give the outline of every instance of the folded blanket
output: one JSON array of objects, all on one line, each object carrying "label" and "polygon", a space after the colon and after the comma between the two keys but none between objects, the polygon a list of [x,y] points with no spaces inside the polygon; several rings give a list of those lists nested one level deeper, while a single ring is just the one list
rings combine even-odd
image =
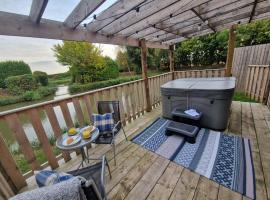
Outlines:
[{"label": "folded blanket", "polygon": [[63,199],[72,200],[86,200],[83,190],[81,186],[81,180],[80,180],[76,177],[75,177],[65,181],[61,182],[54,185],[44,187],[35,189],[34,190],[25,192],[17,195],[11,198],[10,200],[65,200]]}]

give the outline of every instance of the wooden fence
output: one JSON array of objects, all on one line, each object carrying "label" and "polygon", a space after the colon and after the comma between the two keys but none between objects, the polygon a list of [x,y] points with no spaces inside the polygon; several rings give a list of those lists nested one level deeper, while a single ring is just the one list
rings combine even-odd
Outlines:
[{"label": "wooden fence", "polygon": [[268,65],[249,65],[247,69],[246,83],[245,90],[246,95],[250,97],[250,98],[259,102],[267,104],[268,99],[269,95],[270,79],[270,66]]},{"label": "wooden fence", "polygon": [[224,77],[225,75],[225,69],[208,69],[204,70],[197,70],[181,71],[175,71],[175,78],[192,78],[209,77]]},{"label": "wooden fence", "polygon": [[236,88],[237,91],[241,91],[244,92],[245,90],[246,82],[246,78],[248,70],[248,66],[251,65],[269,65],[270,63],[270,44],[265,44],[261,45],[257,45],[244,47],[235,48],[234,55],[232,73],[237,79]]},{"label": "wooden fence", "polygon": [[[53,169],[60,167],[58,162],[61,158],[67,163],[71,158],[70,154],[66,152],[62,152],[61,154],[56,156],[53,151],[41,120],[41,113],[45,114],[52,129],[55,138],[59,137],[62,131],[55,110],[56,108],[60,110],[67,128],[75,126],[74,121],[71,115],[69,104],[73,105],[79,125],[83,125],[90,122],[90,117],[93,112],[97,112],[96,101],[103,100],[120,100],[121,112],[121,116],[124,124],[132,122],[132,120],[144,114],[146,107],[144,81],[142,79],[134,81],[75,95],[64,99],[50,101],[30,106],[4,112],[0,113],[0,122],[5,124],[19,145],[20,150],[25,158],[31,170],[27,174],[22,174],[18,168],[2,134],[0,132],[0,199],[11,195],[26,185],[25,179],[33,175],[33,170],[42,169],[49,166]],[[22,115],[27,116],[31,124],[40,143],[47,160],[45,164],[40,164],[37,159],[33,149],[26,135],[21,119]],[[172,72],[167,73],[155,76],[149,78],[150,101],[153,108],[161,101],[160,86],[172,79]],[[175,77],[216,77],[224,75],[225,71],[223,68],[222,70],[207,70],[185,71],[179,71],[175,72]]]}]

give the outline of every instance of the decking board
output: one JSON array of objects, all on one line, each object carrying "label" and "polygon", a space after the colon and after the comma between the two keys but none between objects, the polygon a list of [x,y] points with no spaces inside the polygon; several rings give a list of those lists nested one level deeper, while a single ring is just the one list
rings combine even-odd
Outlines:
[{"label": "decking board", "polygon": [[[112,180],[107,175],[106,190],[108,195],[108,199],[118,200],[129,199],[149,199],[192,200],[199,199],[222,200],[247,200],[249,199],[204,177],[197,174],[153,153],[148,151],[129,141],[125,141],[122,134],[117,140],[116,156],[117,164],[118,165],[114,166],[112,150],[109,145],[99,145],[94,148],[89,149],[89,155],[96,156],[106,154],[112,169]],[[251,139],[252,152],[256,177],[256,191],[258,200],[269,200],[270,186],[270,113],[269,109],[262,104],[233,102],[228,127],[227,132],[239,135]],[[161,106],[157,106],[152,112],[146,113],[126,126],[126,131],[130,139],[141,131],[161,114]],[[81,159],[73,157],[71,161],[60,166],[59,171],[66,171],[70,169],[74,169],[78,164]]]}]

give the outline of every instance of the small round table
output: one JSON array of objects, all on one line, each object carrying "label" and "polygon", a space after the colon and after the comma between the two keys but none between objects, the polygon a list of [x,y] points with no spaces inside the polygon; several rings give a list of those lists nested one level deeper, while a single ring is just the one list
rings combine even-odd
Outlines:
[{"label": "small round table", "polygon": [[91,137],[88,139],[83,139],[81,131],[84,127],[80,129],[77,129],[78,134],[80,134],[81,140],[75,144],[66,146],[67,145],[63,145],[63,142],[68,136],[69,138],[68,133],[63,134],[60,138],[58,138],[56,142],[56,146],[61,150],[66,151],[72,151],[80,148],[82,160],[79,166],[78,165],[78,169],[82,166],[83,168],[83,163],[87,161],[89,162],[91,160],[98,160],[100,159],[89,158],[91,157],[87,156],[84,150],[84,147],[90,144],[96,140],[99,136],[99,131],[96,127],[91,134]]}]

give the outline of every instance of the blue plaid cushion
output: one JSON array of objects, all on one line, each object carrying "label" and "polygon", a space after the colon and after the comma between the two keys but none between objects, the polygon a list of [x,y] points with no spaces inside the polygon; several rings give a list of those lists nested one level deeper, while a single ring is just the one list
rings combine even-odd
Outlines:
[{"label": "blue plaid cushion", "polygon": [[111,113],[104,113],[106,114],[101,115],[103,114],[92,114],[92,118],[94,126],[98,128],[100,132],[112,131],[113,127],[114,127],[113,114]]}]

